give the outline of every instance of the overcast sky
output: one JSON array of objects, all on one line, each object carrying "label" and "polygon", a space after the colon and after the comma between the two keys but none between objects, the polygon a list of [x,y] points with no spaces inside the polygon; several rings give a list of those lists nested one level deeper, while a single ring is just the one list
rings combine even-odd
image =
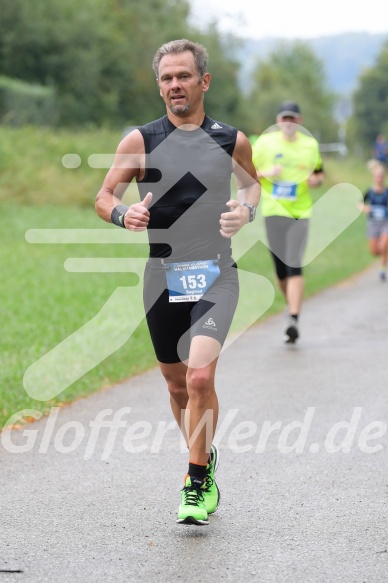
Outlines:
[{"label": "overcast sky", "polygon": [[351,0],[288,0],[190,0],[193,8],[193,19],[197,25],[213,18],[217,20],[220,30],[234,32],[236,36],[256,38],[271,37],[294,38],[311,38],[349,32],[388,33],[388,0],[362,0],[358,2]]}]

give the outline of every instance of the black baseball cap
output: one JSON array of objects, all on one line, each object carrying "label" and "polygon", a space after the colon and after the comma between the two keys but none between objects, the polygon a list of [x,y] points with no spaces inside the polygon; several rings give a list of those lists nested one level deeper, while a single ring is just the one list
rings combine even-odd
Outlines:
[{"label": "black baseball cap", "polygon": [[290,116],[295,117],[299,117],[301,114],[300,108],[299,108],[298,104],[292,101],[284,101],[280,106],[277,115],[281,117]]}]

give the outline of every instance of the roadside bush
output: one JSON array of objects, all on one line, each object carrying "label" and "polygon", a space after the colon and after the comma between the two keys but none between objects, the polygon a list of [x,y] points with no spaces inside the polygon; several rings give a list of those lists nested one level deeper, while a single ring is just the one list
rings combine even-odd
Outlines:
[{"label": "roadside bush", "polygon": [[14,126],[22,126],[28,124],[43,126],[49,126],[54,124],[57,116],[55,93],[53,88],[34,84],[30,84],[19,80],[4,76],[0,76],[0,119],[1,123]]}]

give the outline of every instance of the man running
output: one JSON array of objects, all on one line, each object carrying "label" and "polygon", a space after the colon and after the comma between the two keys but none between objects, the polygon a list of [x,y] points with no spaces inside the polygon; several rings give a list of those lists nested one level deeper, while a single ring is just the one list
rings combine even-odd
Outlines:
[{"label": "man running", "polygon": [[312,201],[309,188],[320,186],[323,180],[323,168],[318,144],[315,139],[299,131],[302,118],[299,106],[293,101],[281,103],[276,120],[279,130],[262,134],[253,146],[253,159],[262,188],[262,211],[265,221],[268,241],[275,267],[279,287],[286,300],[287,308],[287,319],[284,336],[284,341],[289,344],[294,344],[299,336],[298,321],[302,305],[304,288],[304,279],[302,271],[302,258],[307,242],[309,218],[312,210]]},{"label": "man running", "polygon": [[[178,523],[208,525],[208,515],[216,510],[220,497],[214,474],[218,461],[218,449],[211,444],[217,424],[218,402],[214,384],[217,361],[233,317],[239,294],[237,269],[231,254],[231,237],[247,223],[253,220],[260,195],[260,188],[252,161],[251,146],[246,136],[232,127],[205,115],[204,94],[209,90],[211,77],[207,70],[207,50],[202,46],[185,39],[168,42],[158,49],[154,57],[153,66],[160,94],[166,106],[167,115],[133,131],[119,143],[114,163],[106,177],[96,200],[96,211],[102,219],[133,231],[149,230],[150,254],[144,274],[144,303],[148,326],[160,369],[167,383],[172,411],[188,445],[189,461],[178,513]],[[142,201],[127,207],[120,202],[127,186],[135,177]],[[231,199],[231,173],[236,175],[238,200]]]}]

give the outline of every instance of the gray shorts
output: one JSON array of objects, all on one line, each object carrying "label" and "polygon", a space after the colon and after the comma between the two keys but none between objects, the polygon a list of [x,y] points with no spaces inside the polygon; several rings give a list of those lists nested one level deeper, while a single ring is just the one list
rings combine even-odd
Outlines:
[{"label": "gray shorts", "polygon": [[379,220],[377,219],[369,218],[367,222],[367,235],[368,239],[375,239],[379,238],[383,234],[388,234],[388,219]]},{"label": "gray shorts", "polygon": [[270,216],[265,218],[265,222],[269,246],[271,251],[277,275],[280,280],[295,276],[302,275],[302,271],[303,255],[307,244],[309,221],[308,219],[295,219],[290,217],[276,216]]}]

